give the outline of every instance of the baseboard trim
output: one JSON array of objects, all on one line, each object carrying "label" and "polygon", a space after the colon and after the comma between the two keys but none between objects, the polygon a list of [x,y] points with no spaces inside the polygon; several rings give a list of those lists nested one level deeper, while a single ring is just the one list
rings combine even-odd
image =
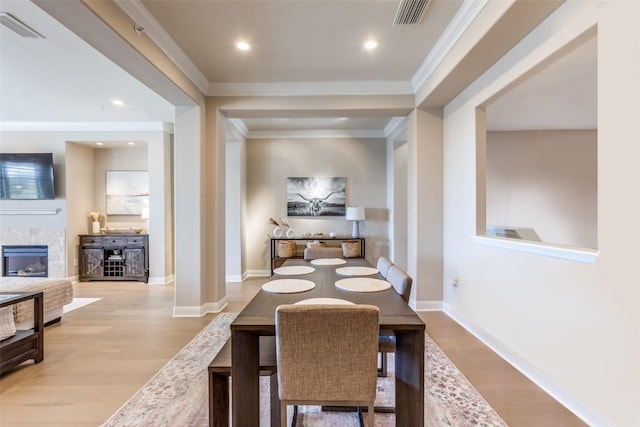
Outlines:
[{"label": "baseboard trim", "polygon": [[272,275],[271,274],[270,270],[249,270],[245,273],[247,277],[269,277]]},{"label": "baseboard trim", "polygon": [[484,331],[476,327],[462,316],[455,312],[450,305],[445,302],[443,305],[443,311],[466,330],[477,338],[543,390],[583,421],[589,425],[594,425],[605,427],[616,425],[610,420],[588,408],[545,377],[541,372],[526,360],[512,352],[509,348],[500,343]]},{"label": "baseboard trim", "polygon": [[442,301],[416,301],[414,305],[410,303],[413,307],[415,311],[442,311],[443,303]]},{"label": "baseboard trim", "polygon": [[166,285],[172,283],[175,279],[174,275],[168,275],[170,276],[150,277],[148,279],[148,284],[151,285]]},{"label": "baseboard trim", "polygon": [[219,313],[228,305],[226,296],[219,301],[207,303],[201,306],[174,306],[173,317],[201,317],[209,313]]},{"label": "baseboard trim", "polygon": [[225,281],[228,282],[235,283],[244,281],[243,280],[243,275],[228,275],[225,277]]}]

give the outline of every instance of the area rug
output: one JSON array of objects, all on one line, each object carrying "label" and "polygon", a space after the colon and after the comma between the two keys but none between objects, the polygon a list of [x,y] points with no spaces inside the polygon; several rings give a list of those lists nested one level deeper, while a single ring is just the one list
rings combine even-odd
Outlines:
[{"label": "area rug", "polygon": [[72,302],[63,306],[63,313],[67,313],[85,306],[100,300],[103,298],[82,298],[74,297]]},{"label": "area rug", "polygon": [[[219,315],[208,325],[127,402],[104,423],[102,427],[143,426],[208,426],[208,389],[207,366],[230,336],[229,324],[235,317],[236,313],[224,313]],[[427,334],[425,340],[425,426],[439,426],[464,427],[469,426],[494,427],[507,426],[504,422],[446,356]],[[305,406],[300,408],[297,426],[325,427],[332,426],[357,425],[357,415],[352,413],[323,412],[320,407]],[[389,359],[389,377],[379,379],[376,405],[393,405],[393,360]],[[269,426],[269,383],[267,378],[261,376],[261,426]],[[395,425],[395,415],[376,413],[375,426],[386,427]],[[287,416],[291,421],[291,407]]]}]

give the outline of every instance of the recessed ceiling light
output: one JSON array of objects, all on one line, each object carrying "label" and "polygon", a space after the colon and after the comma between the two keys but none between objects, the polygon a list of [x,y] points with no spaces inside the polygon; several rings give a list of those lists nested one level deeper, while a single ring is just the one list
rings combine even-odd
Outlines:
[{"label": "recessed ceiling light", "polygon": [[96,142],[95,144],[99,146],[103,146],[105,144],[102,142]]},{"label": "recessed ceiling light", "polygon": [[372,50],[377,48],[378,46],[379,48],[380,43],[379,41],[374,39],[369,39],[371,40],[367,40],[363,45],[364,48],[368,50]]},{"label": "recessed ceiling light", "polygon": [[123,100],[119,99],[114,99],[110,102],[114,105],[117,106],[124,106],[125,104],[125,102]]},{"label": "recessed ceiling light", "polygon": [[247,51],[251,49],[251,45],[247,42],[245,41],[240,41],[236,43],[236,48],[243,51]]},{"label": "recessed ceiling light", "polygon": [[135,142],[128,142],[128,145],[133,146],[135,145]]}]

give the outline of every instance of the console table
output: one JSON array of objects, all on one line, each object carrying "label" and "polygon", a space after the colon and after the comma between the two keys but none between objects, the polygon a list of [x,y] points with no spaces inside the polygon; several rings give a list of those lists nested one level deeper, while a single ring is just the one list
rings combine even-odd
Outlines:
[{"label": "console table", "polygon": [[80,235],[80,246],[79,250],[80,268],[79,281],[85,281],[98,280],[102,281],[115,280],[141,281],[148,282],[149,270],[148,235],[144,234],[90,234],[88,235]]},{"label": "console table", "polygon": [[271,273],[273,276],[273,270],[276,268],[275,263],[281,264],[287,259],[298,259],[303,258],[303,251],[297,250],[295,256],[283,258],[277,256],[277,247],[278,241],[293,241],[297,243],[300,242],[302,250],[308,241],[318,241],[325,242],[328,247],[339,247],[343,241],[360,241],[360,258],[365,258],[365,237],[338,236],[334,237],[312,236],[300,236],[291,238],[281,237],[270,237],[270,261]]},{"label": "console table", "polygon": [[34,307],[34,328],[26,330],[17,330],[15,335],[0,342],[0,374],[1,374],[29,359],[33,359],[35,363],[41,362],[44,358],[44,331],[43,298],[43,292],[0,292],[0,308],[8,306],[31,299],[33,299]]}]

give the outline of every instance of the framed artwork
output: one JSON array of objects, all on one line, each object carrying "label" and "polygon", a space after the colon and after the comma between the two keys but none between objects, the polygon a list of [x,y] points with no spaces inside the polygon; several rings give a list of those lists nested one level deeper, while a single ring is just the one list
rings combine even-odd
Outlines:
[{"label": "framed artwork", "polygon": [[340,216],[344,216],[346,203],[345,186],[346,179],[343,177],[289,177],[287,180],[287,215],[295,217]]},{"label": "framed artwork", "polygon": [[143,207],[148,207],[149,203],[149,180],[147,171],[106,171],[106,213],[109,215],[141,215]]}]

